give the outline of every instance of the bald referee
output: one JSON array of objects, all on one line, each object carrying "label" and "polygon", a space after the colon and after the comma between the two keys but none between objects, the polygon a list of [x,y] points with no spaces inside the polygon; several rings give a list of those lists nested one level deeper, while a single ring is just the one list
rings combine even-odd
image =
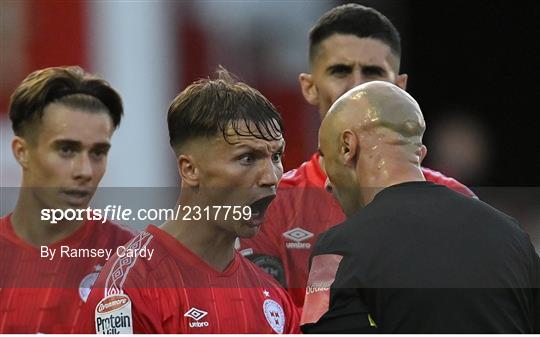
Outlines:
[{"label": "bald referee", "polygon": [[540,333],[540,260],[528,237],[515,220],[481,201],[464,196],[443,186],[425,182],[419,163],[427,150],[422,143],[425,124],[420,108],[412,97],[394,84],[377,81],[360,85],[349,91],[334,104],[322,123],[319,135],[319,145],[324,167],[329,179],[327,183],[347,216],[347,220],[321,235],[312,254],[309,279],[302,321],[304,332],[456,333]]}]

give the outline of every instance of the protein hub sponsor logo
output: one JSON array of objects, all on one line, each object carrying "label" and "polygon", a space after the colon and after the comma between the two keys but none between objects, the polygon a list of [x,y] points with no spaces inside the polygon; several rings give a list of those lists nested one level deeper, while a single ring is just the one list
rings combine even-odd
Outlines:
[{"label": "protein hub sponsor logo", "polygon": [[101,300],[96,307],[95,314],[95,326],[97,334],[132,334],[133,332],[131,305],[131,302],[128,296],[124,294],[114,295],[108,296]]}]

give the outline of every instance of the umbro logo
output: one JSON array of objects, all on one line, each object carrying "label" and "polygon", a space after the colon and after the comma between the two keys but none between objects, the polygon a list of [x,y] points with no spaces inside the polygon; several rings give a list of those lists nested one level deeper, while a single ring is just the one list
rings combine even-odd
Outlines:
[{"label": "umbro logo", "polygon": [[188,317],[194,320],[195,320],[195,322],[191,322],[190,321],[189,326],[193,328],[198,328],[205,327],[209,326],[209,323],[205,321],[201,322],[198,321],[200,320],[208,314],[208,312],[193,307],[187,311],[183,316]]},{"label": "umbro logo", "polygon": [[191,318],[197,321],[204,317],[209,313],[207,312],[193,307],[187,311],[183,316]]},{"label": "umbro logo", "polygon": [[310,232],[299,227],[293,229],[283,233],[283,236],[288,239],[294,242],[286,242],[286,247],[290,249],[307,249],[311,248],[311,244],[303,242],[313,237],[315,235]]},{"label": "umbro logo", "polygon": [[313,237],[314,234],[301,228],[298,227],[283,233],[283,236],[286,238],[296,242],[301,242]]}]

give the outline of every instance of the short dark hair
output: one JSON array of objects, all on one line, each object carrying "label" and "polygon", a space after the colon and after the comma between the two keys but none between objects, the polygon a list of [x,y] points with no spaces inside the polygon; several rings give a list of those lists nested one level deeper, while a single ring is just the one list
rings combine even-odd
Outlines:
[{"label": "short dark hair", "polygon": [[54,102],[63,104],[70,107],[92,111],[106,110],[112,119],[114,129],[119,125],[123,114],[123,106],[121,97],[106,81],[92,74],[85,72],[80,66],[69,66],[67,67],[51,67],[35,71],[28,75],[15,90],[11,97],[9,111],[9,115],[14,133],[18,136],[26,136],[26,131],[30,125],[42,119],[44,110],[49,104]]},{"label": "short dark hair", "polygon": [[360,38],[370,38],[377,39],[389,46],[393,54],[399,58],[401,55],[401,45],[399,32],[387,17],[374,9],[353,3],[335,7],[323,14],[311,29],[309,35],[310,42],[309,49],[309,54],[310,62],[313,62],[318,51],[318,48],[323,40],[335,34],[349,34],[354,35]]},{"label": "short dark hair", "polygon": [[[210,137],[222,132],[224,139],[228,142],[227,128],[231,126],[235,133],[241,136],[253,136],[259,139],[269,140],[278,140],[282,138],[283,128],[281,115],[273,105],[257,90],[237,80],[233,75],[223,68],[217,71],[218,79],[202,79],[195,82],[190,85],[174,98],[169,108],[167,118],[170,142],[177,155],[181,153],[180,147],[188,141],[200,137]],[[240,129],[245,124],[248,128],[247,133]]]}]

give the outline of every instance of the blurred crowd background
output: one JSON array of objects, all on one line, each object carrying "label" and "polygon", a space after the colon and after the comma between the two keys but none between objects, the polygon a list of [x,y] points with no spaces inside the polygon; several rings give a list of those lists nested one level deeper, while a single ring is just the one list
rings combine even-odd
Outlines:
[{"label": "blurred crowd background", "polygon": [[[263,93],[277,106],[285,120],[287,145],[284,164],[286,170],[294,168],[315,151],[319,121],[317,109],[304,101],[297,80],[298,73],[309,71],[307,54],[309,29],[321,14],[343,1],[114,1],[0,0],[0,128],[1,188],[20,186],[20,169],[12,157],[10,146],[12,134],[7,113],[10,94],[21,80],[33,70],[44,67],[77,64],[106,78],[122,95],[125,105],[125,118],[114,136],[108,171],[101,185],[111,187],[170,187],[178,184],[174,155],[169,148],[165,117],[169,101],[188,84],[201,77],[212,77],[220,64]],[[425,142],[429,150],[424,165],[456,178],[471,187],[480,197],[516,217],[540,248],[540,177],[538,105],[540,90],[540,41],[540,3],[527,1],[469,1],[375,0],[358,2],[378,9],[394,23],[402,37],[402,59],[401,72],[409,74],[408,91],[420,102],[427,124]],[[3,201],[2,214],[11,206]]]}]

